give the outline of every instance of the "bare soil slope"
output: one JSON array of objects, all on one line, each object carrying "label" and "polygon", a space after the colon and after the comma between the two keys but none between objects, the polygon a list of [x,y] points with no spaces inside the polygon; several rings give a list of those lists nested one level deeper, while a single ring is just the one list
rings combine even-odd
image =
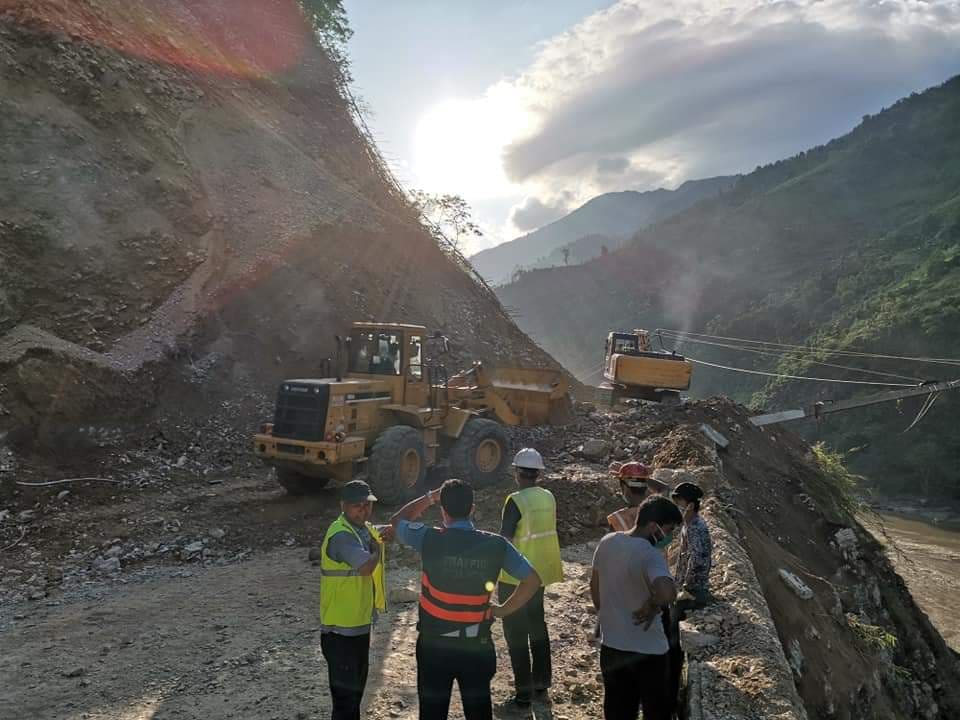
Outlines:
[{"label": "bare soil slope", "polygon": [[[514,326],[491,293],[477,283],[426,234],[358,127],[337,68],[315,44],[293,0],[147,3],[100,0],[22,2],[0,1],[0,204],[0,443],[5,432],[18,444],[60,445],[84,425],[128,423],[149,406],[204,415],[218,410],[213,394],[220,388],[226,398],[268,393],[281,376],[316,373],[320,359],[332,353],[332,337],[354,319],[418,321],[449,334],[459,358],[538,365],[554,363]],[[235,419],[250,426],[253,413]]]}]

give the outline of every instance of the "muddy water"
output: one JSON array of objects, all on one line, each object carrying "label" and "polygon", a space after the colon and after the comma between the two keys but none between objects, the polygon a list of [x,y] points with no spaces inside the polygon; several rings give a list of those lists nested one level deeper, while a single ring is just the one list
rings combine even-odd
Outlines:
[{"label": "muddy water", "polygon": [[889,553],[900,575],[905,579],[918,603],[927,614],[952,648],[960,652],[960,531],[946,529],[916,520],[887,515],[882,515],[887,535],[894,541]]}]

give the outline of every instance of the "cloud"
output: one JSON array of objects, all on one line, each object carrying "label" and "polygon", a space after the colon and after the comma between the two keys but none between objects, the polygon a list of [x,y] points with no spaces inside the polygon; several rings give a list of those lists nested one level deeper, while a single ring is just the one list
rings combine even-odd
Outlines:
[{"label": "cloud", "polygon": [[[871,113],[907,94],[941,82],[960,71],[960,0],[797,0],[793,1],[735,0],[720,2],[622,0],[541,46],[533,63],[519,76],[503,83],[533,119],[532,131],[508,144],[502,158],[508,179],[537,189],[534,194],[547,198],[563,189],[581,198],[607,190],[677,185],[686,179],[751,170],[756,165],[780,159],[848,132],[864,114]],[[518,212],[535,216],[543,209],[530,199]]]},{"label": "cloud", "polygon": [[630,166],[630,159],[621,156],[615,157],[602,157],[597,160],[597,173],[601,175],[614,174],[619,175],[625,172]]},{"label": "cloud", "polygon": [[529,197],[520,205],[513,208],[511,215],[511,222],[518,231],[529,232],[552,222],[566,215],[570,209],[568,196],[551,201],[543,201],[536,197]]}]

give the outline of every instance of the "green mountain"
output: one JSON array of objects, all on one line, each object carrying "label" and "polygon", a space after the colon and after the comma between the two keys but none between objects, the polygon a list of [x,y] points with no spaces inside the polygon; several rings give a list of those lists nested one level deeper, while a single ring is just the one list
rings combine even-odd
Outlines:
[{"label": "green mountain", "polygon": [[[960,76],[867,118],[847,136],[743,176],[733,189],[636,234],[623,248],[581,266],[532,271],[499,292],[504,302],[517,309],[520,325],[583,379],[596,383],[605,332],[612,328],[657,327],[869,353],[960,358]],[[931,495],[960,494],[954,467],[960,456],[960,440],[951,431],[960,417],[960,397],[944,396],[917,427],[904,434],[922,400],[836,415],[815,431],[851,454],[853,465],[887,493],[919,491]],[[762,371],[861,381],[894,382],[960,377],[960,367],[821,353],[761,354],[721,346],[683,344],[686,353],[704,361]],[[723,393],[768,409],[882,391],[880,387],[777,380],[699,366],[693,390],[698,395]],[[895,374],[899,378],[848,371],[813,361]]]},{"label": "green mountain", "polygon": [[675,190],[658,189],[647,192],[628,191],[605,193],[594,198],[565,216],[528,234],[476,254],[470,258],[475,269],[491,284],[507,283],[516,270],[563,264],[562,248],[571,247],[570,262],[581,262],[600,255],[603,245],[610,250],[617,248],[636,231],[684,210],[703,199],[712,197],[730,188],[735,183],[736,177],[717,177],[702,180],[688,181]]}]

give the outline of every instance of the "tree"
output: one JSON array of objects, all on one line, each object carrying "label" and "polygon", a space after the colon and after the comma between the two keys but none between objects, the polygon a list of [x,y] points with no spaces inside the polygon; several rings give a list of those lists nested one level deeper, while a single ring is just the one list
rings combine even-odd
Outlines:
[{"label": "tree", "polygon": [[565,265],[569,265],[570,248],[568,247],[564,247],[562,251],[563,259]]},{"label": "tree", "polygon": [[462,253],[462,245],[469,237],[482,237],[483,233],[478,224],[473,220],[470,206],[461,196],[452,194],[433,194],[415,190],[411,192],[411,202],[424,218],[437,240],[448,247],[456,254]]},{"label": "tree", "polygon": [[341,0],[300,0],[300,4],[312,27],[319,43],[340,67],[345,79],[349,82],[348,60],[346,45],[353,33]]}]

